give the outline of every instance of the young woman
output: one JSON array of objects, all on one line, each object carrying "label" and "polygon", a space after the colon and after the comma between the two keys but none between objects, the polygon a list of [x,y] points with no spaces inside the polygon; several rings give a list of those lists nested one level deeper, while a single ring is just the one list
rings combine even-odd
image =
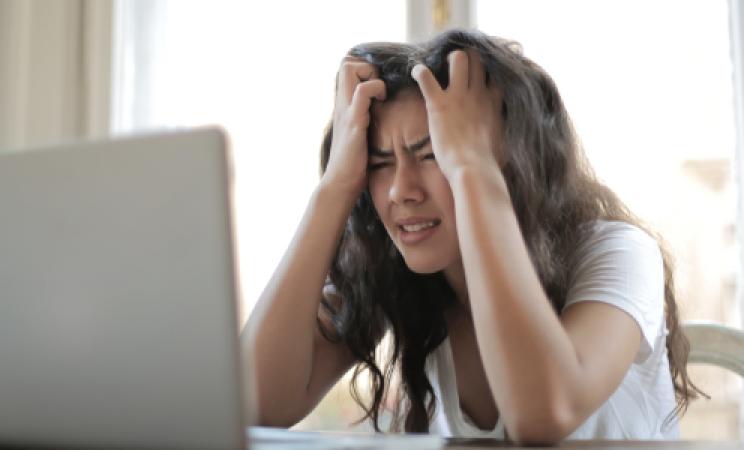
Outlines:
[{"label": "young woman", "polygon": [[[243,337],[244,349],[253,351],[257,378],[260,424],[289,427],[307,415],[347,370],[356,365],[355,377],[367,369],[372,382],[367,402],[355,386],[351,391],[377,429],[386,404],[393,403],[391,429],[459,436],[507,437],[521,444],[552,443],[565,439],[673,439],[679,436],[677,415],[696,392],[685,372],[688,344],[680,329],[669,260],[620,200],[593,176],[552,79],[540,67],[522,55],[519,45],[476,32],[455,30],[424,44],[363,44],[352,49],[339,68],[334,117],[323,142],[321,156],[322,177],[293,240],[249,319]],[[394,373],[400,387],[392,403],[388,398]],[[390,349],[378,349],[384,334],[390,333]]]}]

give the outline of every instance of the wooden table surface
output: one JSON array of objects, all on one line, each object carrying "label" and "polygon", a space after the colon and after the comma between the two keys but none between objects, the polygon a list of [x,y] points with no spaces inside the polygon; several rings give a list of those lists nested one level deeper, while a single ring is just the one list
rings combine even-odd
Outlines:
[{"label": "wooden table surface", "polygon": [[[555,448],[589,450],[595,449],[602,450],[615,450],[632,449],[669,450],[673,449],[686,450],[744,450],[744,442],[738,441],[581,441],[565,441],[554,447],[526,447],[531,449],[540,448]],[[449,449],[458,449],[467,450],[497,448],[523,448],[506,441],[487,439],[476,439],[448,438],[445,445]]]}]

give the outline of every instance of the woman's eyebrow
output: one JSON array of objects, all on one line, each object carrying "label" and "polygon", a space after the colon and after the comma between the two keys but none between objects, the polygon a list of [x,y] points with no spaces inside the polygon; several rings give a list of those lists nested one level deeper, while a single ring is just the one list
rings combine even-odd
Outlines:
[{"label": "woman's eyebrow", "polygon": [[405,152],[408,153],[415,153],[423,149],[430,141],[430,136],[427,136],[422,139],[408,147],[404,147]]},{"label": "woman's eyebrow", "polygon": [[368,152],[370,156],[378,157],[381,158],[385,158],[394,156],[394,152],[392,151],[384,151],[377,147],[370,145],[368,145]]},{"label": "woman's eyebrow", "polygon": [[[409,146],[404,146],[404,151],[407,153],[415,153],[423,149],[430,141],[430,136],[427,136]],[[370,145],[368,147],[370,157],[371,156],[385,158],[394,156],[393,150],[387,151],[374,146]]]}]

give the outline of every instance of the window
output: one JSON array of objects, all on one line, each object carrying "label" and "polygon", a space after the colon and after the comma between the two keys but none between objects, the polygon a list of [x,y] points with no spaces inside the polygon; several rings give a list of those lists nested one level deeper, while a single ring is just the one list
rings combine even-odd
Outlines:
[{"label": "window", "polygon": [[[273,273],[295,231],[319,176],[319,154],[323,132],[332,115],[336,72],[343,57],[354,44],[372,41],[406,41],[406,3],[396,0],[380,0],[373,3],[327,0],[319,2],[248,2],[183,0],[171,1],[121,1],[117,4],[118,42],[116,66],[114,132],[123,133],[153,128],[219,124],[228,130],[234,151],[237,229],[245,318]],[[340,385],[300,427],[333,429],[345,426],[358,418],[358,411],[346,388]]]},{"label": "window", "polygon": [[[330,0],[314,2],[142,1],[117,2],[118,43],[114,121],[118,133],[150,128],[219,123],[227,128],[232,138],[235,157],[239,248],[247,312],[265,286],[294,232],[318,177],[318,156],[322,132],[332,113],[335,72],[344,53],[356,43],[371,41],[403,41],[432,31],[434,19],[424,17],[434,6],[451,6],[450,24],[473,25],[490,34],[520,41],[526,55],[544,67],[555,79],[597,174],[639,215],[664,236],[677,256],[677,285],[685,319],[704,318],[740,326],[740,305],[735,296],[739,262],[736,234],[736,187],[733,181],[735,144],[727,5],[725,1],[563,0],[472,0],[468,1],[382,0],[370,3]],[[739,380],[721,373],[699,371],[710,380],[702,385],[715,397],[708,405],[717,424],[726,423],[718,437],[737,436]],[[314,415],[304,424],[317,428],[338,428],[354,419],[356,412],[342,390],[329,396],[343,398],[340,409],[334,397],[319,407],[326,415]],[[695,426],[710,440],[711,423],[689,420],[682,427],[688,437],[696,436]]]},{"label": "window", "polygon": [[273,272],[294,233],[319,176],[319,153],[323,131],[332,115],[336,72],[343,57],[354,44],[370,41],[405,41],[406,4],[395,0],[376,1],[373,9],[367,3],[330,0],[319,2],[248,2],[179,0],[152,2],[120,2],[119,7],[119,81],[117,89],[118,109],[114,114],[115,132],[127,132],[149,128],[220,124],[230,132],[235,159],[237,218],[242,278],[246,309],[250,309]]},{"label": "window", "polygon": [[[598,2],[583,0],[550,1],[540,0],[482,0],[477,2],[477,24],[482,31],[521,42],[526,55],[541,65],[554,77],[596,172],[650,227],[663,234],[676,258],[676,286],[684,320],[705,318],[740,328],[741,316],[736,291],[738,259],[735,231],[736,215],[736,188],[733,177],[735,141],[731,58],[729,48],[728,7],[725,0],[688,2],[624,0]],[[692,376],[713,399],[696,401],[682,423],[683,438],[737,439],[738,429],[740,378],[721,369],[694,366]]]}]

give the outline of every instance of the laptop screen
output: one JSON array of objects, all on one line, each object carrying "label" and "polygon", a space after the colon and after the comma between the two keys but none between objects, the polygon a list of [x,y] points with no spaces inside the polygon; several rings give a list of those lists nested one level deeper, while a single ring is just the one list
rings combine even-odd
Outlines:
[{"label": "laptop screen", "polygon": [[7,443],[134,447],[243,448],[245,439],[238,343],[238,296],[231,200],[230,159],[224,134],[216,129],[201,129],[0,154],[0,365],[0,441]]}]

